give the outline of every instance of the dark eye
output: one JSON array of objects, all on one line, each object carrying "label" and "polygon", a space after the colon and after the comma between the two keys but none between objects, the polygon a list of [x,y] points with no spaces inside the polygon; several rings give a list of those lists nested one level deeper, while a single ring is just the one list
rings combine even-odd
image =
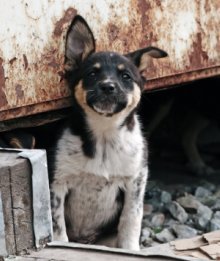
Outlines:
[{"label": "dark eye", "polygon": [[96,72],[94,71],[92,71],[88,73],[88,76],[92,78],[96,76]]},{"label": "dark eye", "polygon": [[131,76],[127,73],[122,73],[122,79],[125,80],[131,80]]}]

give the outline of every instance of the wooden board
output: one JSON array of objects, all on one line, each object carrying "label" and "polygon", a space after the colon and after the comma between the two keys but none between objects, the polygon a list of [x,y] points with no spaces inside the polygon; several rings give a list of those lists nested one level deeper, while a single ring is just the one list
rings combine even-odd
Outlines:
[{"label": "wooden board", "polygon": [[0,188],[2,200],[3,214],[4,215],[5,229],[6,247],[9,254],[17,254],[28,248],[32,248],[34,245],[34,237],[32,223],[32,200],[31,177],[31,167],[27,159],[17,158],[17,152],[4,152],[0,151]]},{"label": "wooden board", "polygon": [[14,260],[19,261],[37,261],[35,260],[47,261],[51,260],[56,261],[85,261],[83,260],[90,261],[116,261],[114,260],[121,261],[136,261],[143,260],[150,261],[183,260],[188,260],[190,259],[178,258],[174,258],[167,256],[158,256],[154,255],[147,256],[147,254],[142,256],[137,253],[135,254],[127,253],[113,252],[84,249],[78,249],[61,247],[49,248],[51,247],[43,249],[38,252],[33,252],[26,256],[18,257]]},{"label": "wooden board", "polygon": [[212,259],[215,260],[219,260],[220,256],[220,245],[218,244],[211,244],[213,245],[209,245],[200,247],[200,249]]},{"label": "wooden board", "polygon": [[218,231],[213,231],[199,236],[187,239],[182,239],[174,241],[173,240],[170,244],[177,255],[184,255],[196,257],[203,257],[204,260],[219,260],[220,258],[220,230],[216,230]]}]

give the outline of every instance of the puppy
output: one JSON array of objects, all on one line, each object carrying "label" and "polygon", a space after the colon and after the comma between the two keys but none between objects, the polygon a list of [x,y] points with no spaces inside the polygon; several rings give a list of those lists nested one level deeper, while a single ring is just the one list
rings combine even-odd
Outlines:
[{"label": "puppy", "polygon": [[57,141],[52,173],[51,190],[51,201],[53,221],[53,239],[60,241],[71,241],[83,243],[96,243],[102,236],[111,233],[117,232],[117,247],[138,250],[143,208],[143,199],[148,172],[147,159],[147,147],[142,135],[136,112],[144,85],[144,78],[139,73],[146,68],[149,57],[159,58],[168,55],[163,51],[154,47],[150,47],[125,55],[112,52],[95,52],[95,44],[94,37],[90,28],[82,17],[76,15],[67,33],[65,56],[66,79],[72,91],[73,100],[72,113],[69,120],[63,128]]}]

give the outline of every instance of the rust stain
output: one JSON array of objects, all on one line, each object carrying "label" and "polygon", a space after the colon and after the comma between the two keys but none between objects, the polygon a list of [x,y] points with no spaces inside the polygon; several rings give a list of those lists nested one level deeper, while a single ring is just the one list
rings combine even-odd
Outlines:
[{"label": "rust stain", "polygon": [[115,41],[118,37],[118,35],[120,31],[118,27],[114,24],[110,23],[107,28],[108,35],[110,42],[111,42]]},{"label": "rust stain", "polygon": [[149,24],[149,17],[147,15],[148,12],[150,11],[151,7],[150,1],[142,0],[138,0],[138,5],[139,11],[142,17],[142,25],[143,27]]},{"label": "rust stain", "polygon": [[208,54],[203,50],[202,43],[202,38],[201,33],[197,33],[196,37],[196,41],[193,42],[192,47],[192,52],[189,54],[190,66],[197,66],[195,67],[199,68],[203,66],[204,66],[204,62],[207,62],[209,58]]},{"label": "rust stain", "polygon": [[19,84],[18,83],[15,87],[16,95],[18,99],[22,99],[24,96],[24,91],[22,90],[22,86]]},{"label": "rust stain", "polygon": [[155,89],[169,88],[171,86],[176,86],[180,84],[200,79],[215,77],[216,75],[220,75],[220,66],[216,66],[216,67],[198,70],[186,72],[184,73],[174,74],[160,78],[150,79],[145,86],[145,91],[151,91]]},{"label": "rust stain", "polygon": [[204,8],[205,6],[205,10],[208,14],[211,10],[211,7],[209,1],[205,1],[205,5]]},{"label": "rust stain", "polygon": [[0,112],[1,118],[1,120],[8,120],[36,114],[50,111],[52,107],[53,108],[57,108],[55,109],[57,110],[65,108],[70,107],[71,103],[71,98],[66,97],[58,100],[52,100],[45,102],[22,107],[18,107]]},{"label": "rust stain", "polygon": [[59,69],[60,68],[60,64],[57,63],[55,58],[53,57],[52,56],[50,62],[48,62],[48,66],[49,66],[55,69]]},{"label": "rust stain", "polygon": [[3,61],[1,57],[0,59],[0,108],[6,105],[7,105],[7,100],[6,96],[4,92],[5,84],[5,80],[4,69],[2,63],[3,65]]},{"label": "rust stain", "polygon": [[71,7],[66,10],[64,15],[60,20],[56,22],[54,32],[53,31],[54,36],[59,37],[63,32],[63,28],[65,24],[67,24],[72,21],[72,20],[77,13],[77,10],[73,8],[72,9]]},{"label": "rust stain", "polygon": [[24,67],[25,71],[28,67],[28,60],[25,54],[23,54]]},{"label": "rust stain", "polygon": [[161,0],[155,0],[156,5],[160,7],[161,5]]},{"label": "rust stain", "polygon": [[50,50],[46,50],[45,53],[44,55],[43,53],[41,60],[43,63],[44,65],[45,61],[47,65],[52,68],[56,70],[55,71],[59,69],[62,63],[57,57],[57,49],[55,48],[51,48]]},{"label": "rust stain", "polygon": [[[140,44],[141,47],[143,47],[151,45],[153,45],[151,44],[158,41],[158,37],[157,32],[155,32],[152,26],[152,19],[156,19],[152,16],[152,8],[153,10],[152,4],[153,2],[152,1],[144,0],[138,0],[138,12],[141,16],[142,36]],[[158,0],[154,3],[157,5],[157,9],[160,8],[161,10],[161,2],[162,1]]]},{"label": "rust stain", "polygon": [[15,57],[9,60],[10,65],[14,65],[12,64],[18,59]]},{"label": "rust stain", "polygon": [[[145,46],[150,45],[152,36],[152,33],[150,33],[150,36],[148,32],[150,32],[149,28],[150,26],[150,20],[149,13],[151,9],[151,6],[150,1],[142,0],[138,0],[138,12],[140,13],[141,17],[141,23],[143,36],[142,40],[140,44],[142,47]],[[148,31],[147,33],[145,32]]]},{"label": "rust stain", "polygon": [[114,50],[114,46],[115,44],[117,48],[117,41],[120,41],[121,45],[123,48],[124,53],[129,52],[130,50],[131,44],[130,42],[131,34],[128,28],[120,28],[116,25],[110,22],[107,26],[107,32],[109,43],[109,49]]}]

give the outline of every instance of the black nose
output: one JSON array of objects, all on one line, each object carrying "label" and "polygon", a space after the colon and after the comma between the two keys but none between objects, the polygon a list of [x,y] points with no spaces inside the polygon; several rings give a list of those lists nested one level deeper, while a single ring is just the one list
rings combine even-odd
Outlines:
[{"label": "black nose", "polygon": [[111,94],[115,92],[116,88],[116,84],[113,82],[105,82],[100,84],[100,88],[103,92],[107,94]]}]

